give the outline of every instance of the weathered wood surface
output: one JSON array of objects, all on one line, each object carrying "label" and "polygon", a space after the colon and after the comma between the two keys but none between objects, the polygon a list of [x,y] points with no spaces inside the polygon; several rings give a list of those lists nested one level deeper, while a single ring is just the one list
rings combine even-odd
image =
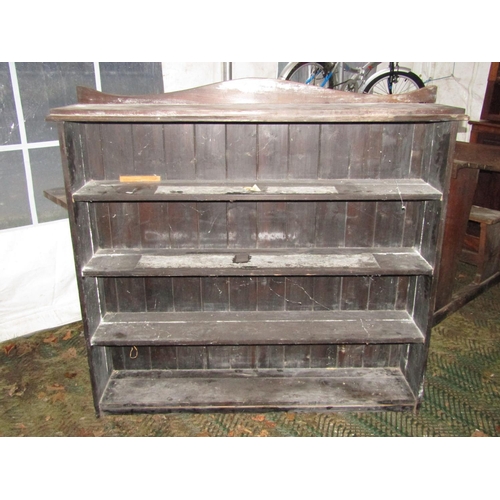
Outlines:
[{"label": "weathered wood surface", "polygon": [[107,313],[92,338],[92,345],[209,345],[318,344],[373,343],[377,344],[423,342],[424,338],[407,311],[384,310],[365,311],[317,311],[308,313],[303,311],[265,312],[235,312],[153,313]]},{"label": "weathered wood surface", "polygon": [[452,297],[453,287],[463,243],[465,236],[471,207],[478,176],[478,170],[467,168],[457,170],[452,177],[450,183],[450,189],[447,214],[445,224],[443,244],[437,290],[435,310],[439,310],[448,304]]},{"label": "weathered wood surface", "polygon": [[59,187],[61,188],[56,188],[44,190],[43,195],[49,200],[63,208],[67,210],[68,208],[65,187]]},{"label": "weathered wood surface", "polygon": [[423,89],[411,93],[386,97],[336,91],[285,81],[269,79],[241,79],[159,96],[120,96],[101,95],[88,89],[80,92],[80,104],[51,110],[48,119],[54,121],[165,122],[285,122],[289,123],[306,122],[347,122],[352,121],[365,122],[382,121],[403,122],[465,120],[464,109],[428,103],[435,98],[435,89]]},{"label": "weathered wood surface", "polygon": [[283,81],[279,79],[245,78],[211,84],[191,89],[160,94],[128,96],[103,93],[87,87],[77,87],[77,99],[80,104],[160,104],[164,103],[185,105],[203,102],[209,102],[213,104],[234,104],[238,103],[261,104],[284,104],[296,102],[298,95],[309,103],[368,102],[411,103],[432,103],[436,102],[437,86],[430,86],[411,92],[403,94],[378,96],[370,94],[362,94],[325,89],[294,82]]},{"label": "weathered wood surface", "polygon": [[[152,411],[252,409],[280,408],[309,410],[414,407],[420,401],[435,291],[434,279],[442,232],[443,204],[448,194],[449,162],[458,120],[464,120],[463,110],[429,103],[430,89],[388,99],[314,88],[292,83],[244,79],[163,96],[112,96],[82,89],[78,105],[52,111],[49,119],[63,122],[66,185],[85,323],[97,411]],[[135,180],[154,176],[155,182],[122,182],[118,179]]]},{"label": "weathered wood surface", "polygon": [[259,181],[258,184],[245,185],[241,183],[227,182],[223,184],[210,181],[203,183],[180,183],[175,181],[155,183],[142,182],[125,184],[108,181],[90,181],[72,195],[76,201],[226,201],[247,200],[264,201],[299,200],[303,201],[316,200],[398,200],[402,201],[409,200],[441,199],[442,193],[421,179],[339,179],[328,181],[323,180],[313,181],[306,179],[299,182],[284,181],[280,182]]},{"label": "weathered wood surface", "polygon": [[212,370],[204,372],[183,370],[167,371],[147,371],[123,374],[115,373],[111,378],[101,404],[101,409],[106,412],[207,410],[211,411],[224,410],[266,410],[281,409],[301,411],[381,409],[379,410],[410,408],[414,407],[414,396],[397,369],[370,368],[366,369],[327,370],[301,369],[250,371],[239,371]]},{"label": "weathered wood surface", "polygon": [[[265,250],[241,249],[237,252],[228,252],[208,253],[200,251],[196,252],[163,252],[154,254],[112,252],[101,251],[92,257],[83,268],[83,275],[88,276],[284,276],[288,275],[295,276],[306,275],[310,276],[393,275],[432,274],[433,269],[429,264],[414,248],[387,248],[382,250],[378,248],[347,248],[343,250],[335,249],[319,249],[315,252],[297,247],[296,251],[292,253],[279,250],[274,252]],[[235,262],[235,256],[240,253],[249,254],[250,260],[244,263]]]},{"label": "weathered wood surface", "polygon": [[433,324],[437,325],[445,319],[451,314],[457,311],[492,287],[500,284],[500,272],[498,272],[480,283],[471,283],[455,294],[451,298],[443,307],[435,311]]},{"label": "weathered wood surface", "polygon": [[[487,171],[496,172],[500,171],[500,148],[496,146],[490,146],[483,144],[469,143],[457,141],[454,154],[454,173],[451,179],[442,255],[435,310],[436,318],[442,321],[445,313],[450,314],[456,311],[458,303],[462,308],[466,303],[462,297],[459,301],[452,297],[453,283],[466,236],[467,226],[474,200],[479,171]],[[474,298],[478,295],[474,293],[467,293],[463,296]]]},{"label": "weathered wood surface", "polygon": [[500,222],[500,211],[490,209],[473,205],[470,212],[469,219],[470,220],[475,222],[487,224],[487,225],[496,224]]},{"label": "weathered wood surface", "polygon": [[454,163],[460,168],[475,168],[481,170],[496,172],[500,172],[500,148],[497,146],[491,146],[483,144],[457,141],[454,156]]}]

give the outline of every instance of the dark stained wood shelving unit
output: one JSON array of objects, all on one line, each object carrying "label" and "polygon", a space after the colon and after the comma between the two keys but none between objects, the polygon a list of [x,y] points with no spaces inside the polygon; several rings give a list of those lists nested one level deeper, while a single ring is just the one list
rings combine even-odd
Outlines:
[{"label": "dark stained wood shelving unit", "polygon": [[[433,89],[406,96],[363,96],[271,80],[250,79],[229,82],[158,96],[114,96],[79,88],[79,104],[50,111],[49,119],[59,122],[66,190],[96,413],[189,411],[292,410],[313,411],[415,409],[420,403],[436,293],[436,282],[456,132],[464,110],[433,104]],[[144,182],[144,176],[158,176],[159,180]],[[121,176],[132,176],[132,182],[120,182]]]}]

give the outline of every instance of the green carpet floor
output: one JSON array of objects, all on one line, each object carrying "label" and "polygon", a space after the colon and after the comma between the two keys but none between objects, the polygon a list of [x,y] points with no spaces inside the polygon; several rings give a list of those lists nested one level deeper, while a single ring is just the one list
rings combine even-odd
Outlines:
[{"label": "green carpet floor", "polygon": [[492,288],[434,328],[427,371],[424,401],[418,413],[406,412],[297,413],[277,412],[257,414],[240,413],[113,415],[95,418],[81,323],[71,325],[0,344],[0,436],[290,436],[500,436],[500,285]]}]

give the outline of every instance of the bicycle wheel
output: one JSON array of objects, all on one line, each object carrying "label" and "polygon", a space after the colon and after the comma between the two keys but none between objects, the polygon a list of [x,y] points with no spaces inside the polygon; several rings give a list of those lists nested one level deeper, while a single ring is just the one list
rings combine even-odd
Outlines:
[{"label": "bicycle wheel", "polygon": [[384,73],[380,75],[367,85],[363,93],[368,93],[381,95],[396,94],[401,94],[417,90],[425,86],[422,80],[415,73],[396,70],[393,74],[392,88],[390,88],[390,80],[391,76],[390,72]]},{"label": "bicycle wheel", "polygon": [[[324,82],[324,80],[328,72],[327,66],[323,63],[319,62],[299,62],[286,73],[280,76],[286,80],[309,84],[315,86],[321,86]],[[323,86],[326,88],[333,88],[333,78],[330,78]]]}]

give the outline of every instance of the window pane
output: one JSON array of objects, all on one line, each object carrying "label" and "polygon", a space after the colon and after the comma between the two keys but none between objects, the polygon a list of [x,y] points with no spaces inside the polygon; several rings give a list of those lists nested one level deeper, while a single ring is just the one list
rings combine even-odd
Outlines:
[{"label": "window pane", "polygon": [[12,228],[19,226],[27,225],[32,223],[30,212],[23,158],[21,151],[0,152],[0,229]]},{"label": "window pane", "polygon": [[4,62],[0,62],[0,145],[6,145],[19,144],[20,142],[19,127],[15,107],[10,72],[8,63]]},{"label": "window pane", "polygon": [[103,92],[125,95],[150,94],[156,94],[164,92],[161,63],[147,62],[107,62],[103,63],[99,63],[101,78]]},{"label": "window pane", "polygon": [[67,217],[67,211],[44,196],[43,191],[45,190],[64,186],[64,182],[61,163],[60,151],[58,147],[49,147],[51,148],[36,149],[30,150],[30,160],[38,221],[41,222],[47,222],[60,219]]},{"label": "window pane", "polygon": [[23,62],[16,65],[28,142],[34,142],[58,140],[56,123],[46,121],[45,119],[51,108],[74,104],[76,103],[76,86],[80,85],[95,88],[94,63],[72,62],[45,62],[37,63]]}]

